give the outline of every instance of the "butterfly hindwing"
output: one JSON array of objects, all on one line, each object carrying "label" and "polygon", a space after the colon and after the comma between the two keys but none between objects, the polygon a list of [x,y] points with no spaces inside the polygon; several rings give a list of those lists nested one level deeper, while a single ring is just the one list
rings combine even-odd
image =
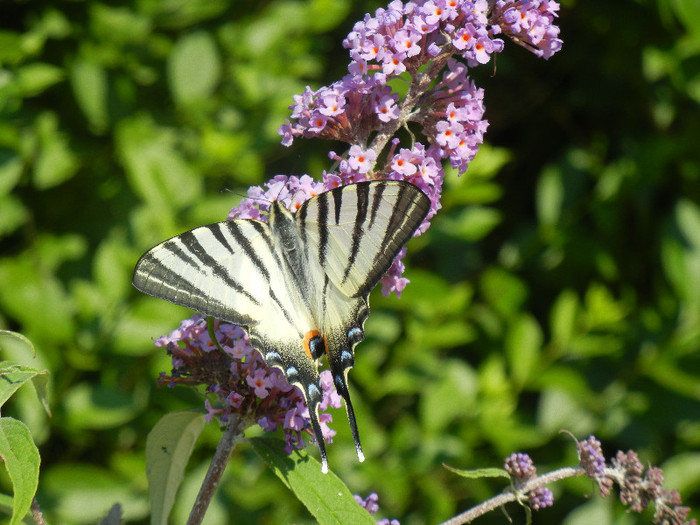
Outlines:
[{"label": "butterfly hindwing", "polygon": [[310,281],[324,284],[318,295],[321,301],[317,315],[327,342],[328,361],[336,389],[344,400],[358,456],[362,461],[363,455],[347,382],[348,370],[354,366],[354,347],[364,339],[364,323],[369,314],[369,293],[388,270],[398,253],[414,233],[429,211],[430,201],[419,189],[409,183],[394,181],[373,181],[344,186],[321,194],[303,204],[295,215],[308,261],[307,266],[314,274]]}]

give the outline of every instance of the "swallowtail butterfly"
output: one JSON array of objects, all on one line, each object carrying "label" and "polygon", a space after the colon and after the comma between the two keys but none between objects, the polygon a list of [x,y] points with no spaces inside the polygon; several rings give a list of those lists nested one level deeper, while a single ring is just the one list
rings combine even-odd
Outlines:
[{"label": "swallowtail butterfly", "polygon": [[318,417],[318,406],[322,399],[317,360],[325,354],[338,392],[344,400],[359,461],[364,459],[347,383],[348,370],[354,366],[354,347],[364,339],[364,323],[369,314],[369,294],[391,266],[396,256],[422,223],[430,208],[429,198],[414,185],[399,181],[368,181],[336,188],[311,198],[292,213],[277,201],[272,203],[268,223],[247,219],[233,220],[202,226],[169,239],[146,252],[136,264],[133,285],[143,292],[193,309],[206,315],[239,325],[245,329],[254,348],[260,352],[268,366],[280,368],[290,384],[298,386],[306,399],[314,434],[321,453],[323,472],[327,472],[327,457]]}]

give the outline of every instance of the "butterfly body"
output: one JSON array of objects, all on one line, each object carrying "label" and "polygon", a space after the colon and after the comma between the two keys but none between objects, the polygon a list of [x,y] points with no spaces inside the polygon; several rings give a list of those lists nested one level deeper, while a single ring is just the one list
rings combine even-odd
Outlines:
[{"label": "butterfly body", "polygon": [[216,223],[189,231],[162,243],[143,255],[136,266],[133,282],[138,289],[171,302],[189,307],[210,316],[240,325],[247,331],[252,346],[260,352],[268,365],[281,369],[289,383],[299,387],[306,399],[314,434],[322,456],[323,470],[327,472],[327,459],[318,417],[318,406],[323,400],[316,361],[326,354],[337,392],[344,398],[358,457],[364,459],[347,384],[347,373],[354,365],[354,347],[364,339],[364,323],[369,314],[369,293],[389,268],[398,253],[422,222],[429,210],[429,199],[413,185],[396,181],[373,181],[344,186],[318,195],[304,203],[293,214],[277,202],[272,202],[268,223],[241,219]]}]

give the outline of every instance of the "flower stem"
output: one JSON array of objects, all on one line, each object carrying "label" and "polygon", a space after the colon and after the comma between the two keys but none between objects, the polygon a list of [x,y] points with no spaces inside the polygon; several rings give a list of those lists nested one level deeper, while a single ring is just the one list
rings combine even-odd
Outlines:
[{"label": "flower stem", "polygon": [[585,475],[585,471],[579,467],[565,467],[532,479],[516,491],[510,490],[504,492],[440,524],[441,525],[459,525],[470,522],[488,512],[504,505],[510,502],[517,501],[523,495],[537,488],[562,479],[573,477],[577,477]]},{"label": "flower stem", "polygon": [[225,430],[218,445],[187,522],[187,525],[197,525],[201,524],[207,509],[215,493],[216,489],[237,441],[242,432],[241,427],[241,419],[232,414]]}]

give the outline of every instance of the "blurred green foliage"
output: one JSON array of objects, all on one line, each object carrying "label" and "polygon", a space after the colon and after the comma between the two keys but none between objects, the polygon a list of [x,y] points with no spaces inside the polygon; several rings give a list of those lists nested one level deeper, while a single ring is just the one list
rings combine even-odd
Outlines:
[{"label": "blurred green foliage", "polygon": [[[337,438],[329,450],[331,468],[357,493],[379,492],[382,513],[405,524],[438,522],[496,493],[502,485],[482,480],[464,480],[442,468],[442,461],[458,468],[501,467],[504,455],[520,450],[530,452],[541,470],[575,462],[574,449],[558,431],[598,435],[607,454],[632,448],[646,461],[663,466],[669,486],[679,488],[687,504],[700,508],[700,15],[697,0],[564,0],[560,15],[564,49],[546,63],[509,42],[493,66],[473,71],[478,84],[485,89],[490,139],[464,177],[448,174],[442,210],[428,234],[411,242],[407,275],[412,281],[401,300],[373,295],[373,313],[350,380],[368,461],[358,465],[343,413],[336,415]],[[146,523],[148,511],[144,455],[146,434],[165,412],[201,406],[202,398],[183,389],[157,389],[156,378],[170,361],[152,347],[152,339],[173,329],[189,311],[136,293],[129,280],[139,254],[163,239],[197,225],[223,219],[245,189],[278,173],[320,175],[335,144],[299,143],[289,150],[280,146],[276,130],[288,115],[293,94],[340,79],[348,61],[340,42],[363,13],[381,6],[374,1],[282,0],[265,2],[210,0],[73,1],[3,1],[0,18],[0,327],[22,332],[37,345],[37,359],[9,345],[3,357],[51,370],[52,419],[47,417],[32,394],[19,390],[9,411],[28,425],[42,452],[39,500],[52,523],[93,523],[119,501],[128,521]],[[312,519],[246,444],[235,452],[207,523],[304,523]],[[613,499],[599,500],[591,482],[576,480],[554,488],[558,504],[534,516],[541,523],[642,523],[650,520],[628,515]],[[208,424],[192,460],[173,523],[183,523],[220,432]],[[482,523],[503,523],[497,512]]]}]

